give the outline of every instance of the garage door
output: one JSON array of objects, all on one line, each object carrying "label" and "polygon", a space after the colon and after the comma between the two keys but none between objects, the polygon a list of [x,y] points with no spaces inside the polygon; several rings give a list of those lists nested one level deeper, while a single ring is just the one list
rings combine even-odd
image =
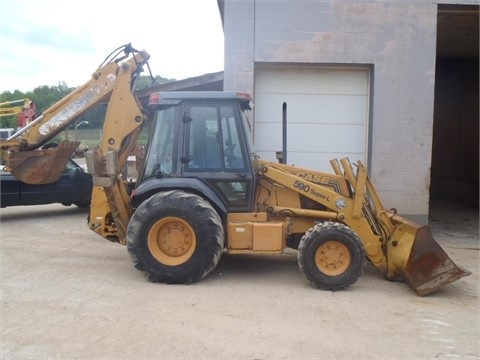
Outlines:
[{"label": "garage door", "polygon": [[258,66],[255,71],[254,141],[257,154],[264,159],[276,161],[275,153],[282,150],[282,105],[286,104],[288,121],[287,132],[287,163],[331,173],[330,159],[348,157],[353,163],[361,159],[366,165],[368,140],[369,98],[369,68],[265,66]]}]

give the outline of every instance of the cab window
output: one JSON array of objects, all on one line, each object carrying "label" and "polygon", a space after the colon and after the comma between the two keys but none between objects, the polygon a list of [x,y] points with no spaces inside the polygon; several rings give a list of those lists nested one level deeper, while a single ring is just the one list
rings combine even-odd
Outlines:
[{"label": "cab window", "polygon": [[232,171],[245,169],[245,160],[242,152],[242,148],[232,106],[220,106],[196,105],[190,107],[190,123],[187,138],[187,155],[189,160],[186,166],[186,171]]},{"label": "cab window", "polygon": [[155,176],[170,175],[173,173],[175,164],[172,161],[174,149],[174,123],[176,111],[175,107],[172,107],[158,112],[155,128],[149,146],[149,151],[147,155],[147,162],[145,166],[145,178]]}]

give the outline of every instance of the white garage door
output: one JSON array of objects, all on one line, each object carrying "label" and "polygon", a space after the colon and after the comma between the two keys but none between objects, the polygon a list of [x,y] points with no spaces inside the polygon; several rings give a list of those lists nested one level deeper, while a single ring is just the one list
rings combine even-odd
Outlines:
[{"label": "white garage door", "polygon": [[369,105],[369,70],[365,68],[261,66],[255,72],[254,142],[257,154],[263,159],[276,161],[275,153],[282,150],[282,105],[286,102],[287,112],[287,163],[328,172],[332,171],[329,161],[333,159],[347,157],[353,162],[360,160],[365,164],[367,159]]}]

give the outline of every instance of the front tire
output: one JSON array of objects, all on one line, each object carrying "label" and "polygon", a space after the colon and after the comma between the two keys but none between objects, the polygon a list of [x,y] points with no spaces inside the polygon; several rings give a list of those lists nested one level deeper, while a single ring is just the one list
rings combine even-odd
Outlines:
[{"label": "front tire", "polygon": [[318,224],[309,229],[302,238],[299,245],[297,258],[298,264],[303,275],[310,283],[323,290],[338,291],[346,288],[357,281],[358,277],[361,276],[365,262],[365,254],[362,243],[357,235],[348,227],[342,224],[338,223],[327,222]]},{"label": "front tire", "polygon": [[224,231],[220,217],[213,207],[205,200],[199,196],[181,191],[170,191],[156,194],[141,204],[136,210],[129,223],[127,231],[127,249],[136,268],[148,273],[150,281],[187,284],[201,280],[215,268],[221,256],[224,245]]}]

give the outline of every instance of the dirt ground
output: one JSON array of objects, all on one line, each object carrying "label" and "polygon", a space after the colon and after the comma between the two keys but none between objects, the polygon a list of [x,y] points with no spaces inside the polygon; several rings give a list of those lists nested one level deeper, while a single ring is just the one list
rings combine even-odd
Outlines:
[{"label": "dirt ground", "polygon": [[406,284],[387,282],[373,266],[368,265],[358,282],[345,291],[331,292],[316,290],[306,282],[299,271],[294,253],[277,256],[224,256],[215,270],[204,281],[191,285],[166,285],[148,282],[144,274],[134,268],[125,247],[102,239],[86,227],[87,210],[57,205],[47,205],[1,209],[1,256],[1,326],[0,358],[5,359],[443,359],[478,359],[480,355],[479,250],[478,211],[460,207],[440,207],[431,213],[431,224],[435,238],[458,265],[470,270],[473,274],[443,288],[435,293],[425,297],[417,296]]}]

